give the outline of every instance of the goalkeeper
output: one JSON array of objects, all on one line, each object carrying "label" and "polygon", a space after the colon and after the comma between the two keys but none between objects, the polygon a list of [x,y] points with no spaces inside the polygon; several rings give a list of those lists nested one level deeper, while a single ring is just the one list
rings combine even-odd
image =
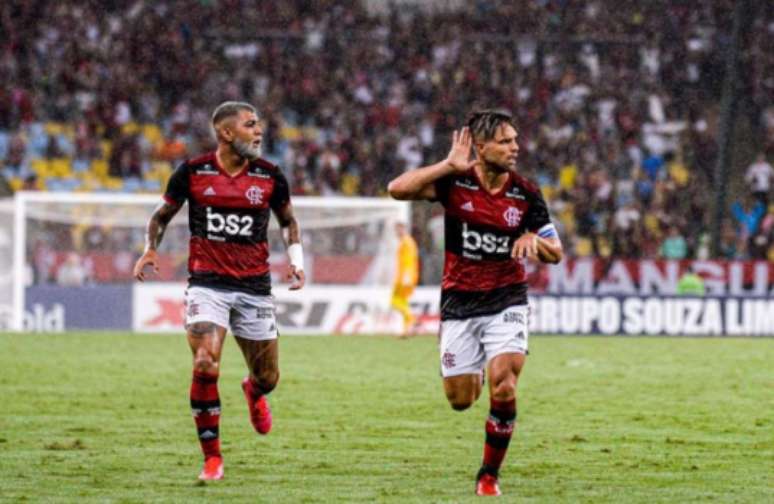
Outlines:
[{"label": "goalkeeper", "polygon": [[406,223],[398,222],[395,227],[399,242],[397,253],[397,271],[392,292],[391,307],[398,311],[403,319],[403,336],[409,335],[416,319],[411,312],[409,301],[418,282],[419,264],[417,244],[408,231]]}]

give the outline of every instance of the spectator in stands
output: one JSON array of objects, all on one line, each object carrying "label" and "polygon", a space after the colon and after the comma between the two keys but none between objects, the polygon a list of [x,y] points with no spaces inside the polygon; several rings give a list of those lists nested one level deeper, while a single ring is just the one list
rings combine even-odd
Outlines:
[{"label": "spectator in stands", "polygon": [[[212,148],[209,132],[200,127],[214,102],[233,97],[267,104],[265,142],[266,157],[287,169],[293,194],[378,195],[404,167],[423,164],[446,148],[433,139],[446,136],[474,96],[487,96],[490,104],[516,110],[521,142],[520,166],[543,185],[565,211],[563,226],[579,232],[577,249],[601,254],[607,237],[619,235],[611,249],[614,254],[638,254],[662,239],[654,236],[644,216],[657,212],[667,215],[707,216],[710,200],[675,196],[688,186],[698,194],[711,194],[707,173],[716,160],[718,77],[722,72],[718,48],[728,40],[730,0],[695,0],[688,9],[684,2],[668,2],[655,11],[645,2],[625,2],[609,10],[600,2],[502,2],[462,2],[461,12],[420,13],[405,5],[381,18],[368,11],[368,1],[288,0],[281,2],[231,2],[230,8],[240,27],[217,15],[218,2],[189,2],[183,10],[169,0],[149,2],[0,2],[0,156],[0,173],[14,190],[22,189],[30,175],[41,189],[132,190],[158,192],[174,166],[189,153]],[[774,152],[774,85],[769,77],[774,60],[771,44],[771,9],[765,8],[750,27],[741,57],[746,89],[742,110],[754,126],[749,142],[771,157]],[[641,221],[622,237],[615,219],[620,210],[630,214],[630,200],[636,200]],[[599,186],[597,171],[609,174],[613,193]],[[687,243],[695,244],[700,226],[685,229]],[[206,30],[209,44],[197,43],[190,34]],[[749,183],[762,184],[765,170],[755,169]],[[563,33],[561,45],[543,33]],[[288,27],[278,38],[276,26]]]},{"label": "spectator in stands", "polygon": [[688,256],[688,245],[679,228],[673,225],[669,229],[669,233],[662,243],[660,249],[660,256],[666,259],[673,259],[677,260],[684,259]]},{"label": "spectator in stands", "polygon": [[753,196],[764,205],[768,204],[769,193],[771,185],[771,180],[774,176],[774,170],[770,164],[766,161],[766,156],[762,153],[757,156],[756,161],[748,167],[745,177],[745,181],[749,184]]},{"label": "spectator in stands", "polygon": [[759,201],[752,202],[745,199],[743,203],[738,201],[732,205],[732,216],[736,219],[739,226],[738,229],[740,237],[744,238],[748,238],[756,234],[761,221],[766,211],[766,207]]}]

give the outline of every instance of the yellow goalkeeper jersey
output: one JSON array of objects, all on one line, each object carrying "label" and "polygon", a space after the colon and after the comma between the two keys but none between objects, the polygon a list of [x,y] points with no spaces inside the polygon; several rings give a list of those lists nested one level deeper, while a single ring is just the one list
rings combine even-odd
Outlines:
[{"label": "yellow goalkeeper jersey", "polygon": [[396,284],[409,285],[417,285],[419,273],[418,254],[418,248],[415,240],[410,235],[406,235],[400,239],[397,256],[398,262],[398,269],[396,279]]}]

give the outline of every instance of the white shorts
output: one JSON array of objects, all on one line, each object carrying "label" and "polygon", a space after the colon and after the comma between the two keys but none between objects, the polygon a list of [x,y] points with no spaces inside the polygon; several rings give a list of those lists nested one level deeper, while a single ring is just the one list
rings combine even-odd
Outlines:
[{"label": "white shorts", "polygon": [[211,322],[230,330],[236,336],[246,339],[259,341],[276,339],[278,334],[273,297],[269,295],[263,296],[234,291],[221,290],[197,286],[189,286],[185,294],[186,316],[186,326],[199,322]]},{"label": "white shorts", "polygon": [[480,373],[489,361],[498,355],[506,353],[526,354],[528,347],[528,305],[515,305],[495,314],[456,320],[446,320],[441,323],[440,343],[441,371],[443,377]]}]

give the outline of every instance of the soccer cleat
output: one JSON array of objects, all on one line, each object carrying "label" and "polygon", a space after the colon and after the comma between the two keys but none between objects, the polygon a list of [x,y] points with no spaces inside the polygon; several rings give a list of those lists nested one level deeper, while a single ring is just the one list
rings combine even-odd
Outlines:
[{"label": "soccer cleat", "polygon": [[476,490],[476,495],[481,496],[500,496],[501,494],[499,487],[498,481],[496,477],[489,474],[483,474],[478,480]]},{"label": "soccer cleat", "polygon": [[247,403],[250,416],[250,420],[255,430],[260,434],[264,435],[269,433],[272,427],[272,414],[267,400],[265,396],[261,395],[257,400],[253,398],[252,387],[248,376],[242,382],[242,386]]},{"label": "soccer cleat", "polygon": [[199,480],[207,481],[212,480],[218,480],[222,479],[224,474],[223,461],[222,457],[217,456],[213,456],[206,459],[201,472],[198,477]]}]

